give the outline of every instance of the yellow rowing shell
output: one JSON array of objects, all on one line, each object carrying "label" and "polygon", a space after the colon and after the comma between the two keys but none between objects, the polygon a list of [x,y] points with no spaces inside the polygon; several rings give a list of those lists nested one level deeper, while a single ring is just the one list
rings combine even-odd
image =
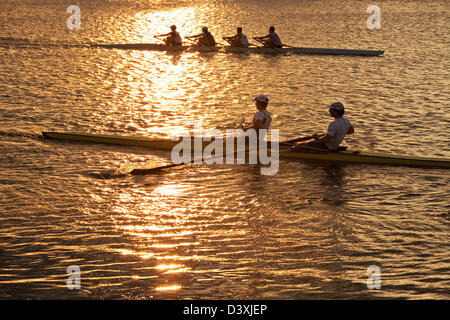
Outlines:
[{"label": "yellow rowing shell", "polygon": [[[280,150],[279,154],[280,158],[301,159],[338,162],[349,163],[361,163],[374,164],[399,165],[421,167],[433,167],[450,168],[450,159],[440,158],[419,157],[415,156],[396,155],[346,150],[346,151],[323,153],[307,153],[288,150]],[[162,150],[171,150],[178,142],[167,139],[155,140],[144,137],[89,134],[53,132],[43,132],[43,137],[52,139],[108,144],[129,146],[146,147]],[[211,142],[203,142],[203,146],[207,145]]]}]

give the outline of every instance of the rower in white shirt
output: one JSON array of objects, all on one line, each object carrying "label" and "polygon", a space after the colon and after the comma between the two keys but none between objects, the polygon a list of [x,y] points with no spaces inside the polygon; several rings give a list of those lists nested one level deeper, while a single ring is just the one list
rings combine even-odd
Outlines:
[{"label": "rower in white shirt", "polygon": [[314,141],[298,144],[293,148],[300,151],[310,150],[323,151],[328,151],[335,152],[339,150],[339,147],[342,142],[347,134],[352,134],[355,132],[353,127],[349,120],[343,116],[345,112],[343,103],[336,102],[326,107],[328,107],[330,115],[336,119],[330,123],[326,134],[321,136],[314,135]]},{"label": "rower in white shirt", "polygon": [[[272,121],[271,115],[267,108],[269,100],[267,96],[263,94],[261,94],[254,99],[256,107],[259,110],[255,114],[253,118],[252,125],[244,129],[244,131],[249,129],[253,129],[259,134],[260,130],[263,129],[268,130]],[[267,133],[267,131],[264,132]]]},{"label": "rower in white shirt", "polygon": [[165,44],[168,46],[181,46],[182,44],[182,40],[180,34],[176,31],[176,27],[177,26],[174,25],[170,26],[171,32],[170,32],[166,34],[155,35],[154,37],[158,38],[160,37],[167,36],[164,40]]},{"label": "rower in white shirt", "polygon": [[270,26],[268,35],[260,37],[254,37],[254,39],[264,44],[265,47],[278,48],[282,48],[282,42],[280,38],[276,32],[275,34],[275,28],[274,26]]},{"label": "rower in white shirt", "polygon": [[238,27],[237,30],[237,34],[233,36],[229,37],[223,37],[223,39],[231,44],[231,46],[248,48],[249,46],[248,38],[247,37],[242,31],[242,27]]}]

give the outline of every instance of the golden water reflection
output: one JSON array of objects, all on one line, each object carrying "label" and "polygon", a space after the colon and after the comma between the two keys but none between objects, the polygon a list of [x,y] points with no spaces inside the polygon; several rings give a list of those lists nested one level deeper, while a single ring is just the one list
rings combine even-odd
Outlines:
[{"label": "golden water reflection", "polygon": [[155,288],[155,291],[177,291],[181,289],[182,287],[179,285],[173,285],[169,286],[163,286]]},{"label": "golden water reflection", "polygon": [[[186,262],[198,259],[193,255],[189,254],[189,250],[184,249],[197,246],[201,244],[195,240],[195,230],[190,222],[189,207],[183,204],[184,209],[180,209],[180,203],[188,199],[192,206],[198,206],[200,200],[191,200],[189,196],[193,185],[185,183],[163,183],[147,191],[134,192],[125,192],[117,196],[113,209],[117,216],[115,218],[117,231],[130,238],[127,242],[127,248],[115,249],[122,255],[135,256],[142,260],[144,273],[152,269],[156,277],[172,284],[157,287],[155,291],[168,292],[180,290],[182,286],[178,284],[180,275],[190,271],[191,267]],[[132,276],[136,279],[145,278],[145,274],[136,273]]]},{"label": "golden water reflection", "polygon": [[[202,62],[198,57],[199,53],[172,53],[153,51],[121,51],[119,60],[114,56],[114,71],[120,80],[114,84],[115,88],[111,90],[114,95],[115,104],[113,108],[115,113],[128,114],[127,126],[148,136],[178,136],[190,129],[196,124],[208,122],[206,118],[213,116],[205,114],[198,105],[205,90],[209,90],[209,83],[204,83],[205,73],[210,71],[209,65]],[[201,8],[185,7],[165,11],[151,12],[141,12],[136,14],[129,29],[125,33],[126,42],[153,43],[157,42],[153,35],[168,32],[170,24],[175,24],[184,36],[198,33],[202,25],[199,23],[204,15]],[[138,113],[139,123],[135,120]]]},{"label": "golden water reflection", "polygon": [[170,31],[169,27],[174,24],[177,26],[177,31],[179,31],[183,39],[186,35],[191,35],[196,32],[201,28],[198,24],[201,13],[199,8],[193,7],[183,7],[179,8],[174,8],[170,10],[165,10],[154,12],[142,12],[136,13],[132,20],[133,24],[130,28],[130,37],[133,41],[146,43],[151,42],[155,42],[153,35],[166,33]]}]

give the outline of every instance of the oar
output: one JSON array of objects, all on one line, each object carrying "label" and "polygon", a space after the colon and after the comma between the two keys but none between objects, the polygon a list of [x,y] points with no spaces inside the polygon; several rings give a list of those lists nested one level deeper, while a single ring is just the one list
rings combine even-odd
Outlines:
[{"label": "oar", "polygon": [[160,41],[165,42],[164,40],[160,38],[162,36],[154,35],[155,38]]},{"label": "oar", "polygon": [[[187,163],[173,164],[151,168],[135,169],[130,172],[130,174],[135,175],[144,175],[151,174],[158,171],[169,168],[182,166],[194,163],[194,162],[199,159],[194,159]],[[209,160],[210,160],[216,157],[214,156],[207,158],[201,158],[202,161]],[[224,156],[231,155],[231,153],[223,155]],[[233,153],[233,154],[237,153],[237,151]]]},{"label": "oar", "polygon": [[233,44],[232,43],[231,39],[228,37],[222,37],[223,40],[229,43],[227,44],[229,45]]},{"label": "oar", "polygon": [[[223,37],[222,39],[228,42],[229,44],[226,46],[232,46],[234,47],[232,42],[230,38],[232,37]],[[249,46],[253,46],[257,47],[259,46],[251,43],[249,43]],[[240,48],[240,46],[235,46],[239,48]],[[241,48],[245,49],[245,47],[243,47]],[[221,45],[223,45],[222,43]]]},{"label": "oar", "polygon": [[222,39],[228,43],[227,45],[222,44],[220,44],[225,46],[238,47],[238,48],[241,46],[236,46],[234,45],[232,40],[230,39],[234,37],[223,37]]},{"label": "oar", "polygon": [[[187,163],[173,164],[171,164],[152,168],[148,168],[134,169],[130,172],[130,174],[135,175],[142,175],[151,174],[158,171],[165,169],[170,168],[186,165],[194,163],[197,159],[194,159]],[[303,137],[290,140],[282,142],[281,141],[279,145],[284,146],[291,146],[297,142],[299,142],[313,139],[315,135],[310,135],[312,136]],[[207,160],[215,158],[215,156],[211,156],[213,157],[206,158],[206,159],[202,157],[202,161]],[[225,156],[230,155],[233,153],[229,153],[224,155]],[[233,154],[237,153],[239,151],[235,151]]]},{"label": "oar", "polygon": [[273,49],[273,50],[278,52],[279,53],[283,53],[283,52],[274,47],[266,47],[264,42],[258,38],[256,37],[253,38],[253,39],[259,42],[264,45],[265,48],[268,48]]},{"label": "oar", "polygon": [[[314,139],[314,137],[318,135],[315,134],[310,136],[305,137],[301,137],[299,138],[289,140],[282,142],[278,143],[281,145],[292,145],[298,142],[300,142]],[[323,136],[324,135],[319,135],[319,137]]]},{"label": "oar", "polygon": [[199,41],[193,40],[189,37],[185,37],[185,39],[191,43],[190,46],[192,47],[196,46],[200,46],[198,42]]},{"label": "oar", "polygon": [[[130,174],[135,175],[144,175],[153,173],[164,169],[180,166],[185,165],[185,163],[180,163],[182,164],[170,164],[168,165],[151,168],[147,168],[133,169],[130,173]],[[194,162],[194,159],[193,161],[192,161],[186,164],[190,164]]]},{"label": "oar", "polygon": [[286,44],[282,44],[282,46],[285,46],[290,48],[294,48],[296,47]]}]

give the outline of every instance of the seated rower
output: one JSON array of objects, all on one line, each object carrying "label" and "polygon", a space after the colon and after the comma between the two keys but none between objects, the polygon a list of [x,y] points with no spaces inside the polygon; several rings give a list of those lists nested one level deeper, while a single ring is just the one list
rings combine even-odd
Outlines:
[{"label": "seated rower", "polygon": [[274,26],[270,26],[268,35],[261,37],[254,37],[254,39],[263,43],[265,47],[280,48],[282,48],[282,43],[280,38],[275,32],[275,28]]},{"label": "seated rower", "polygon": [[182,44],[182,40],[180,34],[176,31],[176,27],[177,26],[173,25],[171,27],[170,25],[171,32],[170,32],[166,34],[155,35],[154,37],[160,37],[167,36],[164,40],[165,44],[168,46],[181,46]]},{"label": "seated rower", "polygon": [[199,46],[206,47],[214,47],[216,46],[216,42],[212,34],[209,32],[207,27],[203,27],[202,29],[202,33],[201,33],[197,35],[187,37],[185,38],[192,39],[197,39],[197,43]]},{"label": "seated rower", "polygon": [[321,136],[314,135],[315,140],[307,143],[298,144],[293,148],[294,150],[303,151],[309,150],[314,151],[329,151],[334,152],[338,151],[339,146],[342,142],[347,134],[354,134],[354,129],[348,119],[343,116],[345,112],[343,104],[339,102],[336,102],[326,107],[328,107],[330,115],[336,119],[330,123],[326,134]]},{"label": "seated rower", "polygon": [[238,47],[248,48],[249,46],[248,38],[247,37],[242,31],[242,27],[238,27],[237,30],[237,34],[233,36],[227,37],[223,37],[223,39],[231,44],[231,46]]},{"label": "seated rower", "polygon": [[244,131],[251,129],[254,129],[259,136],[259,130],[264,129],[268,130],[270,126],[272,120],[270,112],[266,111],[268,104],[269,100],[266,95],[261,94],[254,99],[256,107],[259,110],[255,114],[253,118],[252,125],[248,127],[244,127]]}]

